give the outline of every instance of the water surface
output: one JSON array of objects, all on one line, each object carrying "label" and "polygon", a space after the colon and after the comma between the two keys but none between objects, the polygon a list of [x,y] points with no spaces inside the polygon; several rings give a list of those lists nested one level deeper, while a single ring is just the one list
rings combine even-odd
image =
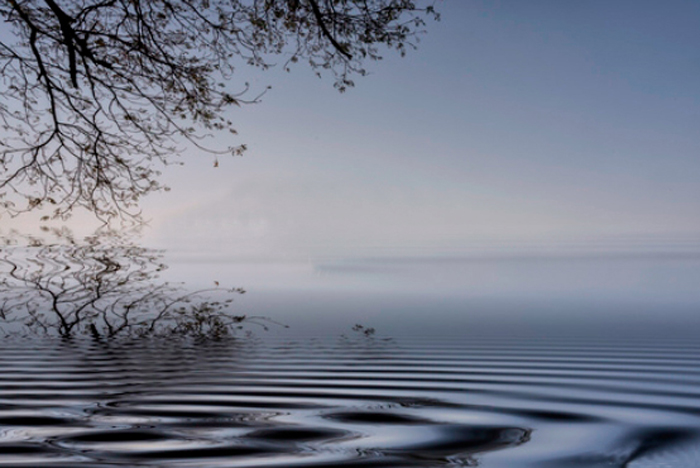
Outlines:
[{"label": "water surface", "polygon": [[[82,335],[69,339],[8,333],[0,343],[0,466],[7,467],[363,467],[426,467],[475,466],[509,468],[648,467],[700,467],[700,346],[695,342],[700,330],[700,256],[687,254],[655,255],[534,256],[442,258],[327,259],[315,262],[252,263],[191,261],[175,262],[167,274],[195,289],[214,287],[211,295],[223,293],[219,285],[247,288],[232,304],[234,314],[266,316],[291,327],[272,325],[270,331],[215,340],[184,338]],[[158,287],[158,276],[140,275],[141,284],[122,280],[130,261],[162,270],[148,249],[112,250],[43,248],[45,262],[25,260],[27,274],[5,284],[4,295],[29,309],[45,306],[46,302],[17,302],[31,294],[46,299],[37,284],[36,264],[49,280],[38,283],[64,294],[63,310],[77,311],[81,307],[66,292],[84,297],[113,284],[109,307],[144,290],[160,302],[141,302],[142,312],[166,302],[175,289]],[[122,254],[118,263],[105,261],[101,252]],[[83,265],[86,251],[97,273]],[[364,334],[365,327],[376,327],[377,333]],[[351,329],[356,322],[365,326],[357,332]]]},{"label": "water surface", "polygon": [[87,340],[6,339],[0,346],[0,466],[67,467],[147,466],[230,467],[275,466],[326,467],[335,466],[404,467],[479,466],[490,467],[698,467],[700,440],[700,347],[691,342],[596,341],[548,340],[397,340],[351,334],[325,340],[268,338],[209,343],[154,340],[105,344]]}]

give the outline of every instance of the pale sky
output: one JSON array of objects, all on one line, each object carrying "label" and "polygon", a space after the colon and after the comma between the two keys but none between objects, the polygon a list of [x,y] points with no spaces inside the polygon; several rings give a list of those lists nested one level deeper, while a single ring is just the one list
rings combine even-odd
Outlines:
[{"label": "pale sky", "polygon": [[164,247],[221,252],[233,256],[362,255],[380,250],[438,252],[478,248],[493,241],[496,245],[561,243],[674,242],[700,240],[700,2],[693,0],[481,1],[447,0],[438,5],[444,19],[438,23],[430,22],[418,50],[401,59],[388,52],[385,61],[368,64],[371,76],[356,79],[357,87],[342,95],[333,90],[331,77],[320,80],[300,64],[292,73],[240,71],[240,81],[250,80],[257,89],[273,85],[261,104],[235,109],[231,114],[240,136],[222,136],[212,143],[223,146],[247,143],[250,149],[243,158],[223,158],[215,169],[212,157],[192,152],[183,157],[186,166],[165,169],[172,192],[150,196],[143,205],[151,224],[148,241]]}]

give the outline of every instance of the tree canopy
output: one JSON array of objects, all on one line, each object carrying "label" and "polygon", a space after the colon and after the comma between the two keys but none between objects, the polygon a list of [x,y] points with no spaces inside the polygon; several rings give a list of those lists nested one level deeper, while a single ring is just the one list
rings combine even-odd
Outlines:
[{"label": "tree canopy", "polygon": [[415,45],[428,17],[438,17],[430,1],[390,0],[0,0],[0,12],[10,33],[0,36],[0,204],[11,215],[51,206],[50,217],[65,218],[77,207],[87,208],[103,221],[116,217],[138,217],[138,200],[144,195],[164,188],[158,180],[160,167],[173,162],[183,143],[214,152],[241,154],[246,147],[210,148],[203,139],[219,131],[236,133],[225,114],[228,108],[259,99],[245,84],[233,81],[236,66],[267,68],[279,61],[287,69],[296,62],[305,62],[318,73],[331,73],[340,92],[353,85],[353,77],[366,74],[364,63],[380,59],[384,50],[394,49],[402,55]]}]

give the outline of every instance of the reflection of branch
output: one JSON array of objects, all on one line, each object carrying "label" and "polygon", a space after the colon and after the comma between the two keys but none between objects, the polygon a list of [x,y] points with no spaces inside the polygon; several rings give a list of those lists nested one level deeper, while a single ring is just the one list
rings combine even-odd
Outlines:
[{"label": "reflection of branch", "polygon": [[[166,266],[161,262],[162,252],[137,246],[129,242],[125,236],[112,231],[90,236],[80,243],[66,230],[52,230],[57,242],[49,243],[34,237],[17,235],[5,244],[14,244],[0,250],[0,271],[5,273],[0,280],[0,319],[6,322],[21,320],[31,329],[70,337],[80,330],[96,337],[112,337],[124,334],[148,335],[160,333],[174,333],[182,335],[221,337],[232,333],[245,322],[265,326],[266,319],[233,314],[229,311],[233,295],[246,292],[240,288],[226,289],[213,288],[184,293],[180,286],[155,281]],[[223,295],[223,300],[211,299],[216,295]]]}]

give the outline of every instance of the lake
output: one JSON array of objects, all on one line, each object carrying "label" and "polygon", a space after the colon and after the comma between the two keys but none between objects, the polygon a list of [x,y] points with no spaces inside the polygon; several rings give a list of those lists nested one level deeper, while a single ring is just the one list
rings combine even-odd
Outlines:
[{"label": "lake", "polygon": [[168,259],[167,279],[186,281],[192,289],[207,287],[214,281],[247,288],[234,302],[235,313],[268,317],[268,332],[253,325],[234,339],[200,340],[189,338],[71,338],[7,335],[0,345],[0,466],[15,467],[294,467],[442,467],[446,466],[519,467],[697,467],[700,463],[700,346],[697,342],[700,258],[693,254],[555,255],[331,258],[302,261],[234,261],[230,259],[197,259],[173,252]]}]

